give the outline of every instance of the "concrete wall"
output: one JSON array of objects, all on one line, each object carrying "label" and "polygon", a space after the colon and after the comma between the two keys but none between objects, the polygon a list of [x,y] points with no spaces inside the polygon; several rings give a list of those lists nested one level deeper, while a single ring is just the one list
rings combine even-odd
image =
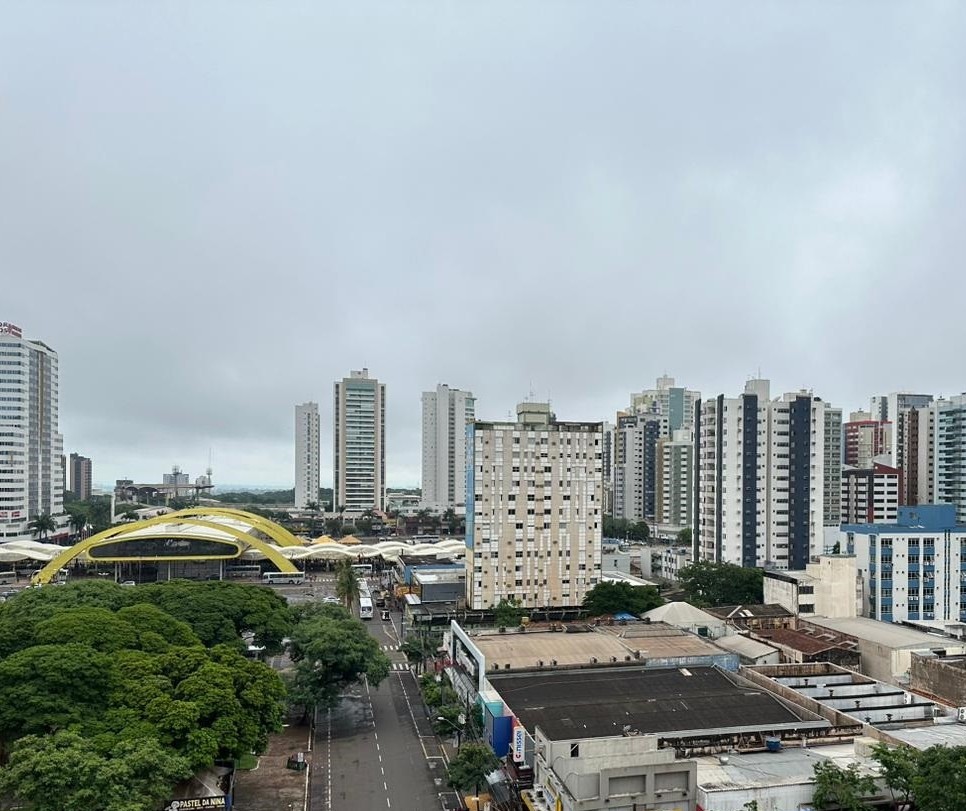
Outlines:
[{"label": "concrete wall", "polygon": [[814,791],[814,783],[808,782],[766,786],[712,787],[704,788],[699,786],[697,799],[698,807],[704,811],[747,811],[747,804],[755,800],[758,804],[758,811],[795,811],[811,801]]},{"label": "concrete wall", "polygon": [[963,666],[963,659],[958,657],[955,661],[960,665],[953,664],[943,658],[916,654],[911,657],[910,673],[912,689],[921,691],[936,697],[942,701],[956,707],[966,707],[966,670]]},{"label": "concrete wall", "polygon": [[777,577],[770,577],[766,571],[763,583],[765,604],[777,604],[794,614],[798,615],[798,590],[797,583],[792,583]]}]

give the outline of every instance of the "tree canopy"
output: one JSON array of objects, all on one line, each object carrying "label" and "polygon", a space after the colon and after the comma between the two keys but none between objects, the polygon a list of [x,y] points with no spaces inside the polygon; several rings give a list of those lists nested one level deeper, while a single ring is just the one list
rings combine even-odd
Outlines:
[{"label": "tree canopy", "polygon": [[493,607],[494,615],[494,621],[497,626],[504,627],[514,627],[520,625],[524,612],[516,598],[503,598]]},{"label": "tree canopy", "polygon": [[[266,664],[244,658],[238,629],[258,628],[266,637],[291,629],[292,612],[267,589],[231,583],[228,591],[210,588],[219,584],[172,583],[127,590],[111,583],[92,583],[30,590],[0,606],[0,761],[10,760],[0,779],[0,788],[36,809],[139,811],[153,808],[174,782],[215,762],[263,750],[271,732],[281,728],[285,691],[281,678]],[[228,616],[213,623],[212,616],[222,609]],[[225,595],[233,595],[238,605],[224,605]],[[55,769],[50,765],[70,761],[69,767]]]},{"label": "tree canopy", "polygon": [[651,586],[636,587],[626,582],[600,582],[584,596],[583,605],[590,616],[612,615],[624,612],[639,615],[661,605],[665,602],[655,587]]},{"label": "tree canopy", "polygon": [[463,746],[458,754],[451,762],[447,772],[449,785],[461,791],[468,791],[472,789],[478,796],[480,787],[486,784],[486,777],[500,765],[500,761],[487,744],[468,743]]},{"label": "tree canopy", "polygon": [[303,610],[301,620],[292,632],[290,654],[296,665],[290,689],[293,701],[308,709],[314,706],[330,707],[336,703],[343,689],[364,677],[375,687],[389,674],[390,661],[382,651],[376,639],[369,634],[362,622],[351,617],[346,609],[335,605],[322,605]]},{"label": "tree canopy", "polygon": [[760,604],[763,600],[763,573],[761,569],[743,567],[728,563],[717,563],[706,561],[701,561],[682,568],[679,573],[678,580],[686,601],[698,607],[714,607],[723,605]]},{"label": "tree canopy", "polygon": [[646,541],[650,535],[650,529],[647,523],[643,521],[636,522],[626,519],[605,515],[603,521],[603,537],[608,538],[613,538],[637,541]]}]

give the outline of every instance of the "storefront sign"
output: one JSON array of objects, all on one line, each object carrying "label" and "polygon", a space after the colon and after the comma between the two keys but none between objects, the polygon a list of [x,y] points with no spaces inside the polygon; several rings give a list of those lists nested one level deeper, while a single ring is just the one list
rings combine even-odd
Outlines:
[{"label": "storefront sign", "polygon": [[229,808],[226,796],[219,796],[217,797],[191,798],[179,800],[170,800],[164,808],[164,811],[195,811],[202,810],[209,811],[213,809],[221,810]]},{"label": "storefront sign", "polygon": [[513,761],[518,763],[524,761],[525,755],[526,730],[521,724],[513,727],[512,748]]}]

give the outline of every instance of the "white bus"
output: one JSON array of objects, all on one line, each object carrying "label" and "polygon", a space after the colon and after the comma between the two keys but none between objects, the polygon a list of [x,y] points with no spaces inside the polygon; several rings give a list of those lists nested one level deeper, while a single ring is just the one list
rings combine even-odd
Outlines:
[{"label": "white bus", "polygon": [[360,620],[371,620],[373,617],[373,607],[371,598],[362,596],[359,601],[360,606],[359,611]]},{"label": "white bus", "polygon": [[305,581],[305,575],[301,572],[265,572],[262,576],[262,583],[268,585],[287,584],[294,585],[303,584]]}]

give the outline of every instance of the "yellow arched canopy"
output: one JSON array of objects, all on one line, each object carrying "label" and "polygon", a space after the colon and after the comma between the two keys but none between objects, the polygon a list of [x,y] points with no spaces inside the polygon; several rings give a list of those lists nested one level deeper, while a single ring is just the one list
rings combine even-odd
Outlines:
[{"label": "yellow arched canopy", "polygon": [[[260,552],[283,572],[295,572],[299,571],[291,561],[280,553],[279,548],[250,533],[238,528],[235,524],[240,523],[276,539],[285,539],[285,546],[300,545],[295,538],[281,527],[261,517],[238,510],[193,508],[189,510],[170,513],[145,520],[112,527],[83,540],[56,556],[31,579],[34,584],[45,584],[50,582],[58,571],[81,554],[102,545],[171,536],[172,531],[161,528],[178,525],[177,538],[191,540],[216,540],[233,544],[239,558],[246,549],[253,548]],[[153,560],[192,560],[205,559],[195,556],[175,556],[167,558],[149,558]],[[154,526],[160,526],[156,534],[149,531]],[[219,517],[230,520],[217,521]]]}]

